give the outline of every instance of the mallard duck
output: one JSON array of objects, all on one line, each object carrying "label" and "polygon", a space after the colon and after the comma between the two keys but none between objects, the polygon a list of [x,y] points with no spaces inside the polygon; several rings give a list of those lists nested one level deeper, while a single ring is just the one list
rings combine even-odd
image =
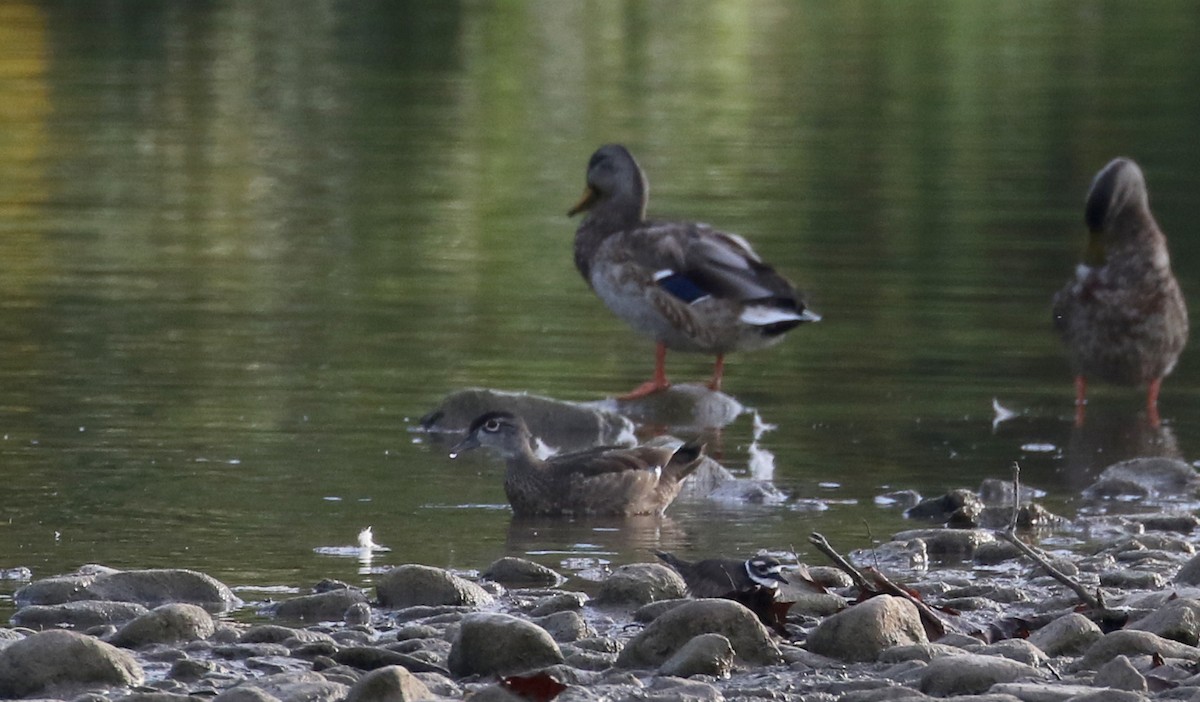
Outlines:
[{"label": "mallard duck", "polygon": [[532,448],[532,435],[521,417],[502,411],[484,413],[472,422],[465,438],[451,449],[451,457],[479,447],[492,449],[506,459],[505,492],[516,515],[551,515],[574,514],[620,515],[662,514],[679,493],[682,481],[696,469],[703,456],[703,444],[687,443],[680,446],[599,447],[555,456],[545,460],[538,458]]},{"label": "mallard duck", "polygon": [[1189,325],[1185,301],[1171,268],[1166,239],[1151,213],[1144,175],[1136,163],[1126,158],[1115,158],[1096,175],[1086,198],[1085,221],[1090,234],[1084,260],[1077,267],[1075,277],[1053,297],[1054,324],[1065,342],[1075,374],[1077,424],[1083,421],[1088,378],[1093,377],[1115,383],[1146,388],[1146,407],[1150,423],[1159,424],[1157,401],[1163,378],[1172,371],[1187,340]]},{"label": "mallard duck", "polygon": [[668,552],[654,551],[655,555],[679,574],[687,585],[690,594],[697,598],[720,597],[733,593],[749,591],[759,587],[774,590],[787,581],[782,575],[782,564],[775,558],[768,556],[756,556],[744,561],[725,558],[715,558],[692,562],[683,560]]},{"label": "mallard duck", "polygon": [[639,332],[656,340],[655,376],[622,398],[638,398],[670,387],[665,372],[666,349],[716,354],[715,370],[708,386],[715,391],[721,388],[725,355],[732,351],[760,349],[779,341],[786,332],[803,323],[818,321],[821,317],[808,309],[792,284],[759,258],[744,238],[699,223],[645,220],[648,191],[646,176],[625,146],[613,144],[600,147],[590,158],[584,195],[568,214],[587,212],[575,234],[575,264],[591,288],[614,313]]}]

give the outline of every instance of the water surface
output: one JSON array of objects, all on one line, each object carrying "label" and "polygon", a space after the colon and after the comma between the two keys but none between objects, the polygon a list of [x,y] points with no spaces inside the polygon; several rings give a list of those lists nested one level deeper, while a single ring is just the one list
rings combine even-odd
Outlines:
[{"label": "water surface", "polygon": [[[1200,439],[1200,367],[1188,352],[1162,393],[1163,429],[1146,427],[1137,392],[1097,387],[1085,429],[1073,431],[1070,375],[1049,323],[1049,296],[1068,278],[1083,244],[1082,201],[1093,173],[1116,154],[1141,162],[1185,292],[1200,291],[1200,242],[1193,234],[1200,124],[1200,9],[1190,3],[888,3],[554,2],[494,3],[7,3],[0,8],[0,330],[0,567],[28,566],[38,578],[97,562],[121,568],[179,566],[201,569],[233,585],[303,587],[324,576],[369,584],[361,563],[313,551],[351,543],[365,525],[392,551],[375,557],[374,567],[410,562],[477,570],[503,554],[523,554],[566,571],[647,559],[647,547],[695,555],[795,548],[806,559],[805,535],[819,529],[847,551],[909,525],[874,497],[901,488],[930,494],[1007,475],[1015,460],[1053,509],[1074,514],[1077,490],[1108,463],[1133,454],[1170,453],[1190,460]],[[499,462],[478,456],[456,461],[410,427],[446,393],[465,386],[497,387],[586,402],[628,390],[649,376],[653,351],[594,299],[572,266],[570,206],[578,196],[590,152],[611,140],[629,145],[652,182],[651,214],[703,220],[750,237],[762,255],[802,286],[825,319],[766,351],[730,358],[725,389],[775,427],[757,442],[774,456],[773,480],[793,499],[776,507],[678,503],[662,521],[514,523],[504,503]],[[724,431],[720,456],[731,470],[747,473],[754,428],[748,415]],[[674,380],[705,379],[712,359],[673,354],[667,361]],[[993,428],[994,398],[1019,416]]]}]

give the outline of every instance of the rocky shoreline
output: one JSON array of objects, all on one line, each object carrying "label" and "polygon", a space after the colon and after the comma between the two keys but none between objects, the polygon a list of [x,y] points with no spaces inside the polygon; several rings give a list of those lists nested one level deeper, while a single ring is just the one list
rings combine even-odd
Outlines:
[{"label": "rocky shoreline", "polygon": [[745,606],[727,599],[690,600],[676,572],[658,563],[628,563],[586,587],[532,561],[504,557],[473,578],[416,563],[399,566],[378,577],[372,591],[324,581],[307,594],[260,606],[252,623],[233,621],[228,613],[247,609],[229,588],[205,574],[186,570],[116,571],[98,566],[30,583],[15,593],[11,628],[0,629],[0,698],[52,699],[376,701],[442,699],[657,700],[880,700],[934,698],[985,700],[1200,700],[1200,556],[1196,556],[1196,517],[1156,513],[1086,519],[1088,538],[1071,551],[1055,551],[1048,560],[1087,591],[1103,593],[1104,614],[1085,608],[1072,590],[1048,575],[990,529],[939,527],[902,532],[885,544],[849,556],[859,567],[876,566],[919,595],[946,625],[935,641],[911,597],[882,595],[858,601],[861,591],[842,570],[827,565],[793,566],[815,585],[784,587],[779,599],[794,603],[778,631],[771,631]]}]

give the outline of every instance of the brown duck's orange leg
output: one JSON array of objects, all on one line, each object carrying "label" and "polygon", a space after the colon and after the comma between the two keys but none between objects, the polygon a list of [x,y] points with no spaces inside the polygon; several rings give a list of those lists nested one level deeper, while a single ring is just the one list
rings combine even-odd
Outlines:
[{"label": "brown duck's orange leg", "polygon": [[1155,378],[1148,386],[1146,403],[1148,421],[1152,427],[1160,427],[1161,421],[1157,406],[1157,402],[1159,394],[1161,388],[1162,378]]},{"label": "brown duck's orange leg", "polygon": [[724,363],[724,354],[717,354],[714,373],[710,381],[707,385],[708,389],[718,392],[720,391],[723,377]]},{"label": "brown duck's orange leg", "polygon": [[1080,427],[1084,425],[1086,402],[1087,383],[1084,375],[1080,374],[1075,377],[1075,388],[1076,392],[1075,407],[1075,426]]},{"label": "brown duck's orange leg", "polygon": [[670,384],[665,375],[665,367],[666,347],[663,342],[658,342],[656,346],[655,362],[655,369],[653,378],[626,394],[617,398],[621,400],[629,400],[638,399],[669,388]]}]

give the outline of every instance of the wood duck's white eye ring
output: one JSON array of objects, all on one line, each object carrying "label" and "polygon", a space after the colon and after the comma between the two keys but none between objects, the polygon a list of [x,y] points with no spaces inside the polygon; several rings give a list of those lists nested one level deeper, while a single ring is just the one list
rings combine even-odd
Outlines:
[{"label": "wood duck's white eye ring", "polygon": [[494,419],[490,419],[484,424],[483,429],[488,432],[497,432],[500,428],[500,424],[498,420]]}]

